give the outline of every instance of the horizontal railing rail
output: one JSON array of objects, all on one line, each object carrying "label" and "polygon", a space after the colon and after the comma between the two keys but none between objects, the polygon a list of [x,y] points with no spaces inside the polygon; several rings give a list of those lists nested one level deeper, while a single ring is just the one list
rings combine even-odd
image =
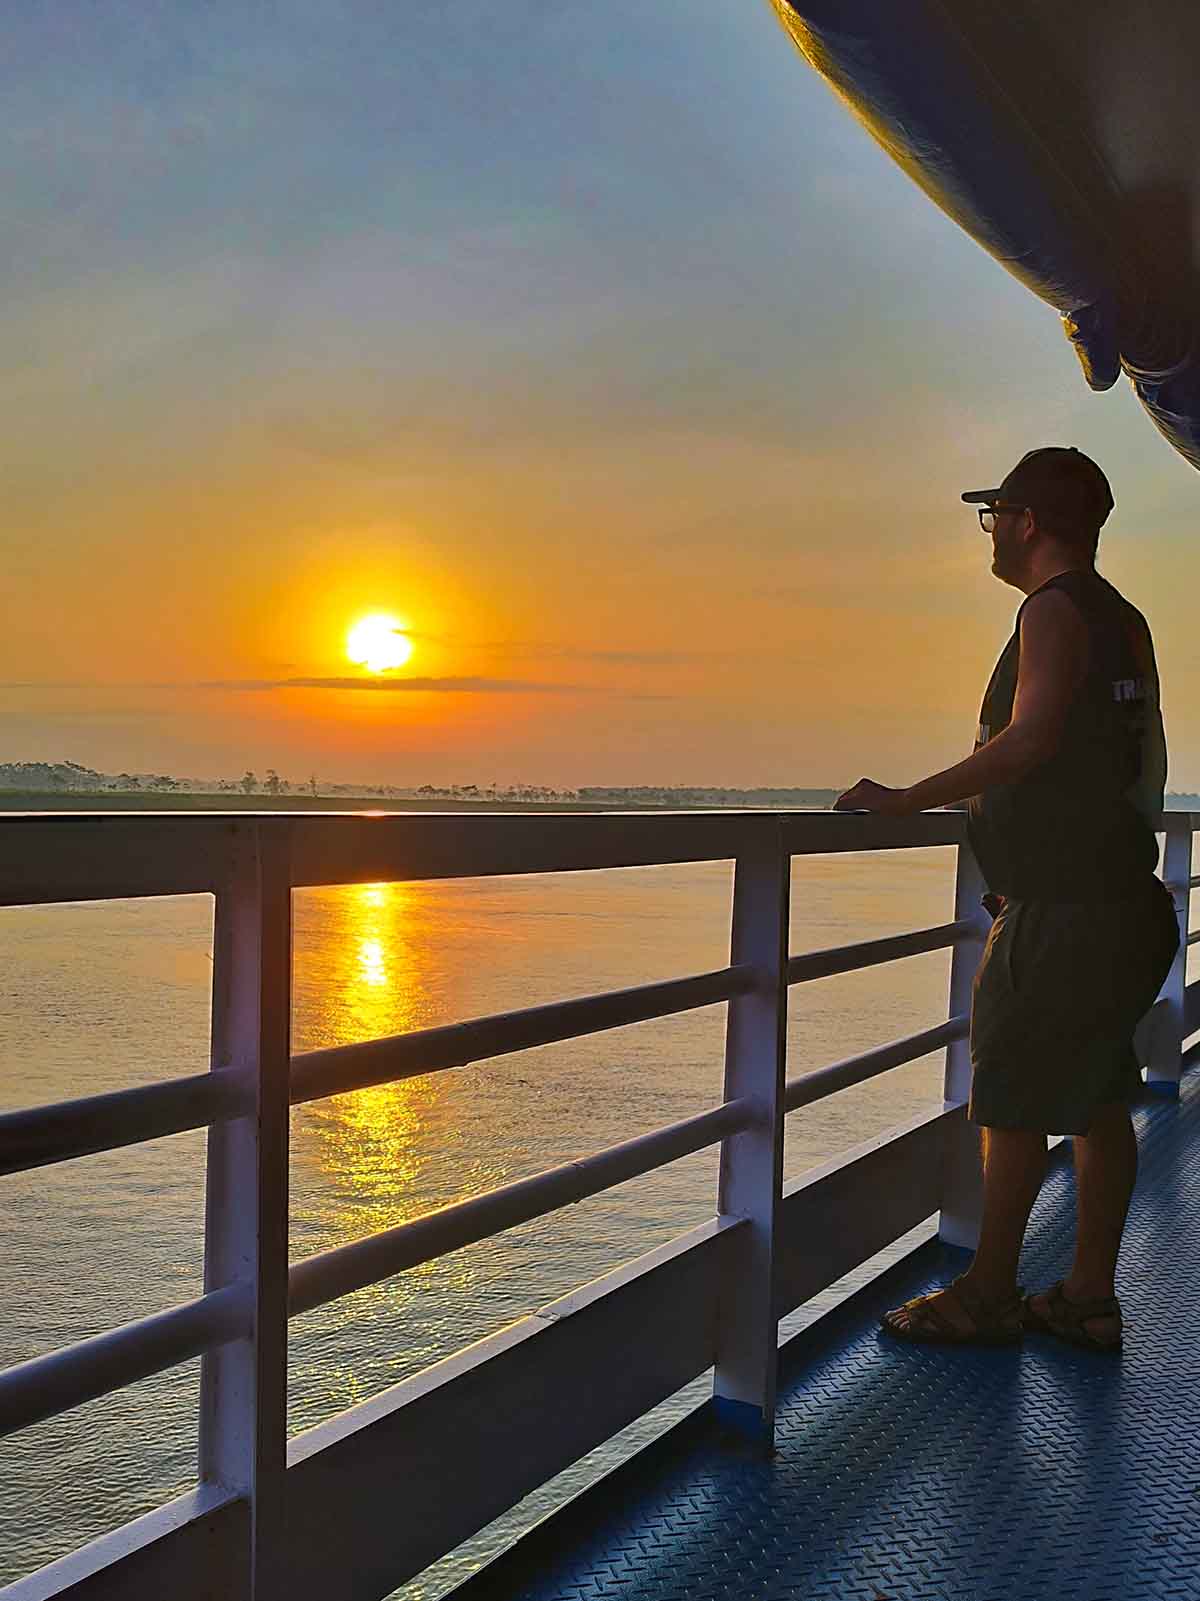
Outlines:
[{"label": "horizontal railing rail", "polygon": [[463,1066],[507,1054],[709,1006],[751,991],[759,980],[754,968],[743,965],[685,978],[534,1007],[355,1044],[302,1053],[292,1057],[291,1098],[293,1105],[335,1094]]},{"label": "horizontal railing rail", "polygon": [[814,1103],[833,1094],[915,1060],[965,1037],[969,1019],[960,1016],[918,1033],[856,1055],[788,1081],[785,1088],[785,1110],[790,1112]]},{"label": "horizontal railing rail", "polygon": [[[900,819],[821,813],[663,814],[152,817],[65,815],[0,818],[0,905],[209,892],[217,902],[212,1072],[0,1115],[0,1174],[18,1172],[207,1126],[210,1130],[205,1293],[199,1299],[0,1372],[0,1434],[22,1428],[199,1355],[203,1356],[201,1480],[223,1492],[195,1504],[222,1524],[221,1549],[245,1554],[213,1587],[246,1601],[283,1601],[286,1461],[303,1462],[307,1496],[323,1450],[335,1451],[361,1492],[375,1438],[400,1438],[407,1406],[431,1407],[429,1429],[475,1428],[482,1372],[505,1372],[516,1385],[532,1383],[549,1330],[579,1317],[573,1344],[625,1342],[647,1373],[566,1434],[584,1450],[700,1370],[715,1365],[715,1396],[730,1418],[770,1437],[777,1318],[791,1293],[809,1293],[939,1206],[943,1239],[967,1244],[979,1222],[974,1135],[965,1121],[969,985],[986,933],[979,876],[958,811]],[[600,870],[729,860],[735,864],[731,963],[722,969],[327,1049],[290,1054],[290,891],[330,884]],[[711,1109],[290,1265],[286,1261],[286,1122],[290,1105],[474,1063],[717,1004],[727,1005],[725,1101]],[[619,1272],[603,1290],[582,1293],[519,1338],[505,1333],[432,1389],[420,1386],[325,1427],[319,1450],[285,1454],[286,1319],[636,1178],[720,1142],[719,1228]],[[793,956],[788,953],[789,868],[793,855],[932,847],[958,849],[954,918],[935,926]],[[786,1013],[791,987],[943,949],[951,954],[948,1020],[790,1079],[786,1074]],[[785,1193],[780,1159],[785,1115],[941,1049],[947,1052],[942,1105]],[[1186,954],[1200,937],[1188,929],[1194,814],[1165,814],[1164,879],[1173,896],[1183,940],[1171,974],[1143,1029],[1152,1089],[1168,1093],[1200,1051],[1183,1043],[1200,1029],[1200,981],[1187,983]],[[654,1294],[681,1296],[693,1332],[676,1362],[663,1363],[639,1339]],[[147,1533],[159,1556],[129,1544],[113,1562],[135,1560],[138,1594],[163,1593],[169,1542]],[[864,1213],[857,1172],[907,1187],[908,1202],[885,1221]],[[836,1205],[851,1233],[813,1259],[799,1248],[804,1219],[827,1231]],[[446,1524],[451,1542],[499,1504],[491,1488]],[[543,1439],[531,1453],[530,1484],[567,1465]],[[38,1587],[38,1598],[71,1592],[70,1576]],[[227,1521],[240,1501],[252,1509],[245,1525]],[[558,1377],[563,1406],[580,1376]],[[150,1521],[182,1538],[191,1523]],[[398,1556],[389,1587],[409,1575]],[[405,1548],[429,1553],[430,1533]]]},{"label": "horizontal railing rail", "polygon": [[220,1120],[242,1116],[252,1109],[254,1098],[253,1076],[249,1071],[229,1068],[222,1070],[0,1115],[0,1176],[111,1150],[210,1125]]},{"label": "horizontal railing rail", "polygon": [[[752,990],[758,981],[754,968],[743,966],[373,1040],[347,1046],[296,1054],[291,1059],[291,1104],[393,1082],[716,1004]],[[253,1077],[245,1070],[227,1069],[0,1115],[0,1175],[102,1152],[201,1127],[246,1113],[253,1107]]]},{"label": "horizontal railing rail", "polygon": [[788,962],[787,979],[789,984],[805,982],[878,965],[910,956],[945,949],[974,936],[975,925],[970,919],[961,919],[950,923],[922,930],[791,957]]},{"label": "horizontal railing rail", "polygon": [[746,1101],[734,1101],[598,1152],[446,1207],[393,1228],[309,1258],[290,1267],[288,1313],[292,1317],[418,1265],[591,1197],[709,1146],[747,1126],[753,1110]]},{"label": "horizontal railing rail", "polygon": [[222,1343],[247,1336],[251,1328],[251,1287],[247,1284],[227,1287],[0,1372],[0,1434],[9,1434],[188,1360]]}]

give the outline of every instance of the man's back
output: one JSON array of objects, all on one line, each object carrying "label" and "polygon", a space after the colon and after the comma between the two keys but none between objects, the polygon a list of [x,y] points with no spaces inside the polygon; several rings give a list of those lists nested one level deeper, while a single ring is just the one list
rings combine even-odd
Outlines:
[{"label": "man's back", "polygon": [[[1083,679],[1072,699],[1055,754],[1014,782],[995,786],[970,800],[970,837],[990,889],[1014,899],[1109,901],[1132,894],[1154,870],[1158,856],[1152,821],[1162,805],[1167,763],[1151,634],[1142,614],[1091,568],[1060,572],[1026,598],[1054,588],[1068,597],[1084,622],[1089,654]],[[977,748],[994,738],[1011,719],[1020,659],[1020,611],[1014,633],[996,665],[983,700]]]}]

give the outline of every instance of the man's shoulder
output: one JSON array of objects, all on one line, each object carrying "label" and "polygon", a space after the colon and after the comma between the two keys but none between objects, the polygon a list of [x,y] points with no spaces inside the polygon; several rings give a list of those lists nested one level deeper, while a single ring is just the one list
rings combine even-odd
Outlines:
[{"label": "man's shoulder", "polygon": [[1101,583],[1112,610],[1111,614],[1117,618],[1127,638],[1139,645],[1152,645],[1152,637],[1149,623],[1143,612],[1125,595],[1107,580],[1100,578]]},{"label": "man's shoulder", "polygon": [[1032,633],[1057,635],[1076,633],[1082,637],[1086,630],[1086,611],[1079,594],[1066,587],[1043,586],[1027,598],[1018,613],[1018,626],[1022,639],[1028,641]]},{"label": "man's shoulder", "polygon": [[1032,616],[1051,624],[1071,625],[1067,619],[1072,614],[1086,623],[1101,623],[1106,619],[1118,619],[1127,628],[1139,628],[1149,634],[1149,625],[1143,612],[1108,580],[1094,569],[1078,569],[1057,575],[1027,597],[1018,612],[1018,628],[1022,628],[1027,618]]},{"label": "man's shoulder", "polygon": [[1092,576],[1095,581],[1093,592],[1104,599],[1127,617],[1135,618],[1145,626],[1148,626],[1144,614],[1132,601],[1109,580],[1098,572],[1093,571]]}]

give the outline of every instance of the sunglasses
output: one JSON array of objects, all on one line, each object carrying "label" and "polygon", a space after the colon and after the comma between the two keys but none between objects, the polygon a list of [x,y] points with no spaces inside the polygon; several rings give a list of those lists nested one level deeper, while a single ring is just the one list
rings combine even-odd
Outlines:
[{"label": "sunglasses", "polygon": [[999,516],[1010,512],[1024,512],[1027,508],[1022,504],[998,502],[988,507],[978,507],[977,512],[980,525],[983,531],[989,535],[994,533]]}]

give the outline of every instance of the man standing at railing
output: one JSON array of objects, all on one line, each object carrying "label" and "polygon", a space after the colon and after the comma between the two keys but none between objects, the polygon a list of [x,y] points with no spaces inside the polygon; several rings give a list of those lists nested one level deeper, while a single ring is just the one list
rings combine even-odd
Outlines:
[{"label": "man standing at railing", "polygon": [[[996,489],[966,492],[992,542],[992,573],[1027,596],[984,696],[974,753],[965,760],[904,790],[862,780],[838,799],[834,808],[902,815],[967,800],[969,837],[989,891],[984,903],[996,915],[973,986],[970,1035],[972,1086],[967,1116],[981,1127],[985,1195],[979,1243],[971,1267],[949,1286],[886,1313],[883,1328],[903,1340],[1012,1344],[1032,1329],[1105,1351],[1120,1349],[1122,1326],[1113,1277],[1137,1167],[1137,1143],[1127,1104],[1142,1088],[1132,1035],[1166,978],[1180,938],[1170,896],[1156,876],[1157,844],[1152,824],[1163,804],[1166,758],[1153,647],[1146,620],[1094,568],[1099,532],[1114,504],[1107,478],[1096,464],[1074,448],[1049,447],[1029,452]],[[1073,1136],[1078,1208],[1075,1259],[1066,1280],[1026,1297],[1015,1280],[1025,1227],[1044,1176],[1049,1133]]]}]

